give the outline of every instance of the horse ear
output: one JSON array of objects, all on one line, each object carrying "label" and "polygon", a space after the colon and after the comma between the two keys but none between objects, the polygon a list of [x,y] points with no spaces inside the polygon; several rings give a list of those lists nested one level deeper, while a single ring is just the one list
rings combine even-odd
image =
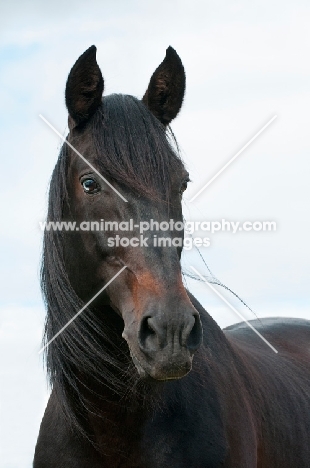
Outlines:
[{"label": "horse ear", "polygon": [[102,95],[104,87],[104,81],[99,67],[96,61],[96,47],[93,45],[84,52],[78,59],[72,68],[67,79],[65,94],[65,100],[69,115],[69,125],[70,127],[79,125],[86,122],[95,112],[101,103]]},{"label": "horse ear", "polygon": [[166,51],[165,58],[152,75],[148,88],[142,100],[153,114],[165,125],[168,125],[177,115],[181,108],[185,91],[185,72],[180,58],[174,49],[170,45]]}]

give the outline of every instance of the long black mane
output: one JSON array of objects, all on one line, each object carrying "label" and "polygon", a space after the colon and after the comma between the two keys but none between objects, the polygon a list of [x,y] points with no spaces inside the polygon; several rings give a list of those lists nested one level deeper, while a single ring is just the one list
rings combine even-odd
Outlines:
[{"label": "long black mane", "polygon": [[[131,96],[123,95],[111,95],[104,98],[102,105],[91,119],[84,131],[88,133],[94,147],[98,168],[104,176],[114,181],[121,187],[127,187],[140,196],[157,197],[168,201],[171,174],[182,164],[173,135],[156,119],[141,101]],[[90,381],[87,390],[92,393],[103,384],[121,397],[134,395],[137,390],[136,379],[137,374],[128,352],[127,344],[122,340],[119,332],[122,324],[117,324],[116,328],[109,325],[109,320],[104,320],[94,306],[90,306],[46,348],[46,364],[51,386],[55,389],[67,417],[74,423],[78,423],[73,406],[89,408],[89,402],[81,399],[81,386]],[[67,236],[73,233],[50,230],[45,230],[41,276],[41,284],[47,310],[44,339],[46,345],[84,305],[79,296],[79,291],[74,290],[69,279],[64,259],[64,252]],[[59,221],[63,219],[65,207],[69,205],[67,183],[68,161],[69,157],[68,146],[63,144],[50,183],[48,214],[47,221]],[[82,372],[83,382],[77,378]],[[106,310],[108,315],[114,311]],[[74,139],[70,140],[74,147]]]}]

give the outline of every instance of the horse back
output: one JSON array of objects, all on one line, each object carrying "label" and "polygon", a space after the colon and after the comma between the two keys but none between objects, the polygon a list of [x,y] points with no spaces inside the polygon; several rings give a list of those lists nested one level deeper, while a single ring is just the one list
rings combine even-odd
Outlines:
[{"label": "horse back", "polygon": [[309,442],[310,430],[310,321],[299,319],[275,318],[268,318],[249,322],[276,349],[276,353],[257,335],[244,322],[228,327],[223,330],[227,338],[239,359],[239,372],[243,379],[249,395],[258,441],[258,468],[265,468],[269,467],[278,468],[294,467],[303,468],[310,466],[310,446]]}]

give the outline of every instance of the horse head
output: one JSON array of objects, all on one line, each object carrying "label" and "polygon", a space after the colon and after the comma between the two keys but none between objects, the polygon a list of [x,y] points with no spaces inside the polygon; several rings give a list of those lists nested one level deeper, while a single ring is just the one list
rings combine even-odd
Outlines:
[{"label": "horse head", "polygon": [[[65,94],[69,118],[69,130],[67,156],[67,202],[64,207],[64,219],[74,221],[81,227],[85,223],[90,230],[80,230],[66,240],[65,260],[74,289],[84,301],[88,300],[122,268],[126,267],[103,292],[97,300],[97,308],[109,306],[123,321],[123,337],[127,342],[132,359],[141,377],[163,380],[181,378],[190,371],[194,352],[199,348],[202,338],[202,329],[198,312],[192,304],[183,285],[180,262],[183,241],[182,194],[186,187],[189,176],[183,164],[167,138],[167,126],[180,110],[185,92],[185,75],[182,63],[174,49],[168,48],[164,60],[155,71],[142,100],[126,95],[103,96],[104,81],[96,59],[96,49],[93,45],[77,60],[68,77]],[[104,228],[108,224],[110,229],[97,229],[99,225]]]}]

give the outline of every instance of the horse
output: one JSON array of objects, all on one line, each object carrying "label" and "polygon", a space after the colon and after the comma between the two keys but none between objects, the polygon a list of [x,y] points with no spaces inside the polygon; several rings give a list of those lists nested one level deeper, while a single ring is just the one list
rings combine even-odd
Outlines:
[{"label": "horse", "polygon": [[[152,75],[147,90],[142,99],[120,94],[104,95],[104,81],[96,59],[96,46],[91,46],[78,59],[71,70],[66,83],[65,100],[69,115],[69,135],[62,147],[51,179],[47,220],[73,222],[82,227],[83,222],[112,223],[109,230],[99,229],[45,230],[41,279],[47,310],[44,338],[46,364],[52,390],[41,425],[35,451],[33,468],[310,468],[310,369],[309,356],[310,322],[306,320],[277,318],[256,320],[249,322],[278,350],[277,355],[243,322],[222,330],[192,294],[184,287],[180,263],[184,233],[182,225],[182,195],[187,186],[189,175],[181,159],[170,123],[180,111],[185,93],[185,72],[180,58],[172,47],[167,48],[165,58]],[[149,240],[140,239],[140,225],[153,220],[155,228],[148,231]],[[158,234],[166,240],[165,245],[158,246],[151,242]],[[164,231],[155,223],[169,223],[174,220],[172,228]],[[117,235],[128,242],[116,242]]]}]

